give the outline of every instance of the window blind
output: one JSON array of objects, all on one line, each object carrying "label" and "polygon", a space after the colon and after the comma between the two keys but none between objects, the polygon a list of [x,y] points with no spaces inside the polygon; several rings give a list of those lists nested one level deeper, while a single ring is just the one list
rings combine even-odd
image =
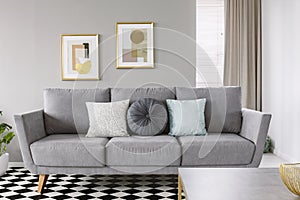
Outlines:
[{"label": "window blind", "polygon": [[198,87],[205,86],[219,86],[223,84],[224,52],[224,0],[197,0],[196,7],[197,5],[196,18],[196,36],[197,46],[196,66],[197,68],[196,83]]}]

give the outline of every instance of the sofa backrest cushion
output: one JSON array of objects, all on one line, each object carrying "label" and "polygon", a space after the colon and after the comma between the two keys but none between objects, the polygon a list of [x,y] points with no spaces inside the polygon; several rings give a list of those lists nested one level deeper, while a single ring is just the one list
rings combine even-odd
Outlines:
[{"label": "sofa backrest cushion", "polygon": [[58,133],[82,133],[86,134],[88,130],[89,126],[89,121],[88,114],[86,106],[86,102],[110,102],[110,89],[44,89],[44,114],[45,126],[47,133],[51,134]]},{"label": "sofa backrest cushion", "polygon": [[159,87],[161,88],[112,88],[111,91],[111,101],[119,101],[123,100],[130,99],[130,103],[132,103],[140,99],[145,98],[150,98],[155,99],[164,103],[165,105],[167,99],[175,99],[175,88],[165,88]]},{"label": "sofa backrest cushion", "polygon": [[[119,101],[123,100],[130,99],[130,103],[132,103],[140,99],[146,98],[150,98],[155,99],[161,102],[166,106],[166,100],[169,99],[174,99],[176,98],[175,93],[175,88],[170,88],[156,87],[158,88],[152,87],[154,88],[112,88],[111,91],[111,101]],[[168,133],[169,131],[169,122],[163,132],[164,133]]]},{"label": "sofa backrest cushion", "polygon": [[211,133],[214,132],[228,132],[239,133],[241,129],[242,119],[241,93],[241,87],[231,87],[209,88],[185,88],[177,87],[176,90],[176,96],[178,100],[186,100],[206,98],[205,116],[206,124],[207,131]]}]

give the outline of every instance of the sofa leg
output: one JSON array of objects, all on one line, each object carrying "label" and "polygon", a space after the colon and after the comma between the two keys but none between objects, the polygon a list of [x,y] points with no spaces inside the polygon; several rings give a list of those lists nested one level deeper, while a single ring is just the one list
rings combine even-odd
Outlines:
[{"label": "sofa leg", "polygon": [[47,180],[49,176],[50,175],[40,174],[39,177],[38,189],[38,193],[42,193],[45,185],[46,185]]}]

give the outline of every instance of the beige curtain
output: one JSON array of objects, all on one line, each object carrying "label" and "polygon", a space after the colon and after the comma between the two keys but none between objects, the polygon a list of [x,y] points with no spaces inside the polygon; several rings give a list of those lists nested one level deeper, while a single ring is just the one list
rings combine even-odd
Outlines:
[{"label": "beige curtain", "polygon": [[261,0],[225,0],[225,52],[224,75],[224,86],[241,86],[242,90],[242,102],[244,107],[257,110],[261,110],[261,65],[262,67],[261,58]]}]

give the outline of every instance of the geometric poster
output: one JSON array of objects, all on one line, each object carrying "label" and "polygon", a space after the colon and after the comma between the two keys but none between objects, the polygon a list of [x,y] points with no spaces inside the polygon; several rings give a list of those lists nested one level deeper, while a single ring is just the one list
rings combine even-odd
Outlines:
[{"label": "geometric poster", "polygon": [[117,47],[117,68],[154,68],[153,47],[153,22],[144,22],[132,23],[120,22],[122,23],[117,23],[116,27]]},{"label": "geometric poster", "polygon": [[70,35],[65,34],[61,36],[61,56],[62,76],[62,80],[99,80],[99,55],[98,51],[99,41],[99,34],[74,34]]}]

